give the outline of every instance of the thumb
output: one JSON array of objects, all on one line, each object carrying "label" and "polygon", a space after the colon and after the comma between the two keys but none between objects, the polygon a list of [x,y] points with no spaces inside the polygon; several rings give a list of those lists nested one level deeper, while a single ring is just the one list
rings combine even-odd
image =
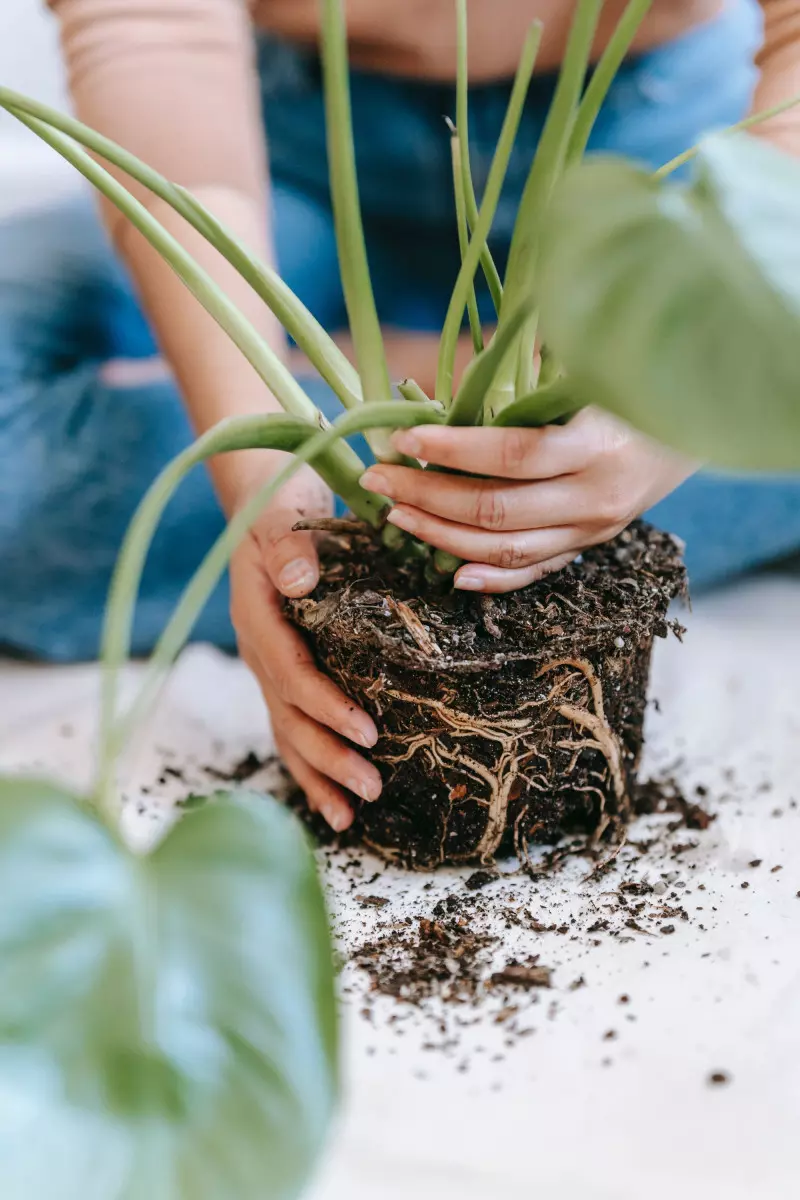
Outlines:
[{"label": "thumb", "polygon": [[267,574],[277,590],[287,597],[301,597],[313,590],[319,579],[319,563],[312,533],[293,530],[293,526],[305,515],[296,507],[281,506],[270,510],[264,515],[257,531],[257,536]]},{"label": "thumb", "polygon": [[263,514],[254,532],[261,551],[263,564],[272,583],[281,594],[293,598],[302,597],[313,590],[319,579],[319,563],[313,534],[305,531],[294,531],[294,526],[304,518],[329,515],[332,507],[330,494],[316,475],[299,479],[280,493],[276,500]]}]

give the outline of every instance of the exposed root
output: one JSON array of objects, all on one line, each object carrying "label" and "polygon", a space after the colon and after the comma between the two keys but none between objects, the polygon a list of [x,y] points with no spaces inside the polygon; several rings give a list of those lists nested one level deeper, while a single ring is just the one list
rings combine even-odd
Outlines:
[{"label": "exposed root", "polygon": [[[450,768],[464,774],[488,793],[488,800],[475,801],[487,809],[486,824],[481,838],[468,857],[488,861],[494,856],[506,832],[509,806],[517,783],[521,781],[540,790],[545,790],[526,774],[524,769],[539,753],[524,739],[530,728],[530,718],[498,713],[493,718],[479,717],[453,708],[444,700],[434,700],[387,688],[386,697],[432,711],[440,721],[438,727],[415,733],[384,735],[383,744],[397,747],[399,752],[374,754],[374,759],[394,767],[420,753],[426,756],[431,769],[438,772]],[[497,759],[489,767],[447,743],[476,738],[498,745]],[[528,701],[521,709],[542,706],[546,701]],[[452,805],[444,816],[443,846]]]},{"label": "exposed root", "polygon": [[494,639],[502,639],[502,631],[496,621],[494,614],[496,607],[495,603],[491,595],[487,594],[483,594],[480,598],[480,603],[484,628]]},{"label": "exposed root", "polygon": [[624,847],[627,841],[627,834],[623,827],[620,832],[620,839],[610,854],[602,861],[594,867],[592,871],[583,878],[582,883],[588,882],[605,871],[616,859]]},{"label": "exposed root", "polygon": [[630,805],[625,780],[620,742],[606,719],[601,683],[591,663],[583,659],[563,658],[547,664],[538,672],[538,676],[562,666],[570,666],[582,672],[588,683],[595,712],[570,704],[557,705],[557,711],[580,728],[587,729],[594,737],[578,743],[560,743],[567,748],[573,744],[578,755],[582,749],[599,750],[607,761],[620,812],[629,812]]},{"label": "exposed root", "polygon": [[[524,711],[548,705],[579,728],[593,735],[579,741],[565,740],[555,745],[574,751],[566,775],[573,773],[584,750],[598,751],[605,758],[619,811],[627,811],[628,802],[620,743],[606,720],[602,687],[593,666],[583,659],[563,658],[547,664],[537,672],[537,677],[561,667],[571,667],[586,678],[594,711],[562,700],[573,674],[556,681],[545,698],[528,701],[518,709],[480,717],[454,707],[452,692],[439,699],[421,697],[390,687],[379,688],[383,700],[405,703],[430,713],[434,725],[408,733],[385,734],[376,760],[393,769],[419,755],[427,760],[427,770],[440,776],[454,771],[471,781],[476,793],[468,799],[486,809],[486,824],[478,842],[467,855],[485,862],[493,858],[506,833],[510,804],[522,785],[547,793],[553,785],[545,774],[529,772],[531,759],[542,759],[551,772],[550,760],[530,743],[531,717]],[[394,601],[392,608],[424,653],[430,654],[435,643],[409,606]],[[606,832],[612,819],[606,811],[606,796],[601,786],[575,786],[598,797],[598,822],[592,844],[596,844]],[[475,739],[496,744],[497,754],[490,766],[463,752],[458,743]],[[527,805],[514,821],[514,842],[518,857],[529,873],[534,873],[523,828]],[[452,798],[443,812],[439,846],[442,861],[454,807],[465,797]]]},{"label": "exposed root", "polygon": [[415,643],[426,657],[431,657],[441,655],[441,650],[429,632],[407,603],[388,597],[389,606],[408,631]]},{"label": "exposed root", "polygon": [[293,531],[319,531],[337,534],[351,534],[363,532],[364,527],[363,522],[345,518],[331,518],[310,518],[301,520],[294,524]]}]

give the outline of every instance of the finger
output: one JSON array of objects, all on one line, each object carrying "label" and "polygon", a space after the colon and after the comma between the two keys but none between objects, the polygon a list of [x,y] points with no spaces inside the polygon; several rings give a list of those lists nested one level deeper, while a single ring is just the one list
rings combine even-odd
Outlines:
[{"label": "finger", "polygon": [[[349,741],[366,748],[374,746],[378,739],[378,732],[372,719],[340,690],[329,677],[318,670],[308,647],[299,633],[268,600],[266,607],[271,613],[270,619],[257,625],[250,622],[237,627],[240,631],[240,653],[259,679],[263,691],[276,694],[279,701],[298,709],[316,722],[337,732]],[[253,631],[260,635],[257,643],[253,641]]]},{"label": "finger", "polygon": [[319,563],[312,533],[293,530],[293,526],[302,518],[297,508],[279,508],[269,512],[269,519],[260,523],[254,534],[263,558],[263,564],[272,583],[285,597],[303,597],[313,590],[319,580]]},{"label": "finger", "polygon": [[384,495],[405,506],[415,507],[452,522],[495,531],[515,531],[581,523],[595,515],[592,500],[576,476],[566,476],[561,479],[533,483],[450,475],[382,464],[368,470],[360,481],[366,489]]},{"label": "finger", "polygon": [[428,544],[469,562],[479,562],[507,569],[516,569],[529,566],[580,547],[581,533],[577,527],[567,526],[499,533],[479,530],[431,516],[419,509],[397,506],[389,513],[388,521]]},{"label": "finger", "polygon": [[506,570],[486,564],[471,563],[459,569],[454,578],[454,586],[460,590],[499,594],[518,590],[562,569],[575,559],[575,553],[571,551],[525,568]]},{"label": "finger", "polygon": [[331,498],[327,488],[315,473],[304,470],[302,476],[290,481],[281,491],[277,499],[266,511],[253,528],[253,537],[263,556],[263,563],[273,584],[283,595],[294,597],[306,595],[316,586],[319,578],[319,564],[313,536],[310,532],[294,531],[293,527],[304,518],[329,515],[331,510]]},{"label": "finger", "polygon": [[367,802],[372,802],[378,799],[382,789],[382,780],[378,770],[334,735],[296,709],[279,703],[270,703],[273,729],[283,744],[293,746],[301,757],[320,774],[340,784]]},{"label": "finger", "polygon": [[276,741],[276,745],[283,762],[295,781],[305,794],[308,805],[312,812],[319,812],[335,832],[342,832],[352,824],[354,813],[341,790],[307,763],[304,760],[290,743]]},{"label": "finger", "polygon": [[548,479],[582,470],[591,458],[592,446],[583,426],[573,422],[564,426],[549,426],[538,429],[499,428],[487,427],[420,426],[393,434],[393,445],[401,452],[422,461],[481,476],[525,480]]}]

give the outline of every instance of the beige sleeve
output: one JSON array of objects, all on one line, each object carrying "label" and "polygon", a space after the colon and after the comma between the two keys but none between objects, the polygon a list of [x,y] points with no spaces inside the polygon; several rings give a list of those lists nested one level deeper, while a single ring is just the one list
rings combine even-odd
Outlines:
[{"label": "beige sleeve", "polygon": [[[265,159],[253,58],[251,26],[245,0],[47,0],[58,17],[71,94],[79,117],[135,154],[174,181],[193,188],[220,185],[253,198],[264,212]],[[121,219],[111,215],[112,228]]]},{"label": "beige sleeve", "polygon": [[[765,41],[757,60],[761,74],[754,107],[755,112],[763,111],[793,96],[800,95],[800,0],[762,0],[765,20]],[[755,132],[791,153],[800,156],[800,105],[755,128]]]}]

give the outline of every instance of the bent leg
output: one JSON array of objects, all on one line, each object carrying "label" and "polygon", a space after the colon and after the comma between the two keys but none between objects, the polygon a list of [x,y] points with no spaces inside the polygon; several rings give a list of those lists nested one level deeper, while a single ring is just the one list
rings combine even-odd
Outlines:
[{"label": "bent leg", "polygon": [[692,589],[697,591],[722,583],[745,572],[769,565],[800,551],[800,477],[742,478],[704,472],[690,479],[646,514],[647,519],[682,538],[687,544],[686,557]]},{"label": "bent leg", "polygon": [[[115,259],[88,199],[2,224],[0,230],[0,643],[16,652],[64,661],[97,655],[105,599],[118,549],[137,503],[161,467],[187,444],[192,436],[175,385],[164,368],[126,278]],[[188,577],[223,522],[205,473],[195,472],[170,507],[147,565],[135,627],[134,647],[138,654],[151,647]],[[221,591],[210,605],[197,634],[229,642],[226,597]]]}]

